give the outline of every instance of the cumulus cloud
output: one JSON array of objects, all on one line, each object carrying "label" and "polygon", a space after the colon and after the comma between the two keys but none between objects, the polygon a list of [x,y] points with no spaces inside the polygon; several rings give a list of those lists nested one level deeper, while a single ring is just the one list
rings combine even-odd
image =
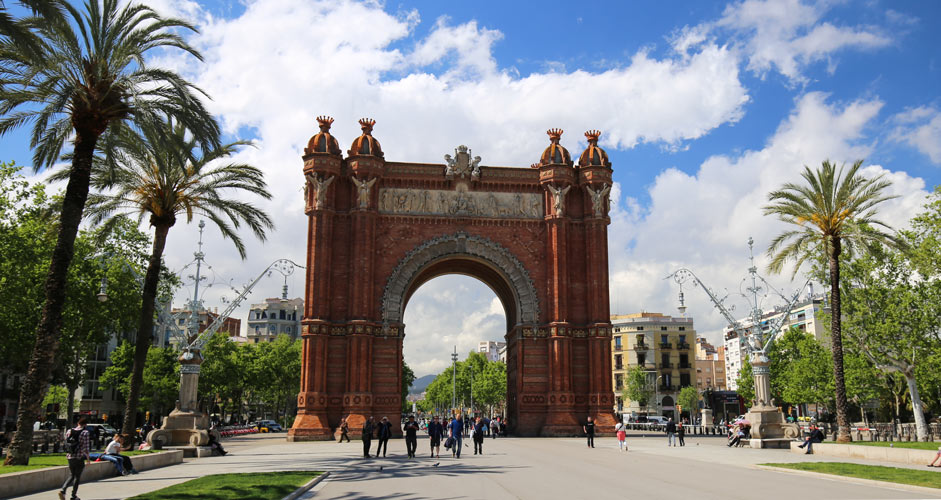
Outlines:
[{"label": "cumulus cloud", "polygon": [[898,114],[893,117],[893,121],[896,125],[890,137],[896,141],[905,143],[929,157],[934,164],[941,164],[941,111],[933,107],[921,106]]},{"label": "cumulus cloud", "polygon": [[748,60],[747,68],[763,76],[772,69],[777,71],[796,84],[807,81],[802,73],[808,64],[827,60],[829,71],[834,72],[836,65],[832,58],[838,51],[848,49],[873,49],[888,46],[892,39],[875,26],[838,26],[821,20],[829,9],[828,2],[806,3],[802,0],[747,0],[728,5],[719,20],[710,23],[692,32],[713,31],[730,31]]},{"label": "cumulus cloud", "polygon": [[[235,283],[247,282],[276,256],[303,262],[306,249],[306,227],[301,196],[303,182],[300,157],[308,139],[316,130],[314,116],[327,113],[337,118],[333,131],[345,148],[360,133],[354,119],[368,115],[378,120],[374,132],[390,161],[438,162],[458,144],[468,144],[486,165],[530,165],[548,143],[543,130],[559,126],[569,130],[562,140],[574,152],[584,144],[578,133],[589,128],[603,129],[602,144],[614,148],[628,148],[640,143],[658,143],[673,148],[740,118],[750,97],[739,79],[737,56],[717,43],[701,43],[682,54],[655,57],[641,50],[613,69],[597,71],[555,69],[522,76],[497,64],[491,49],[505,35],[470,20],[436,19],[427,36],[415,36],[418,12],[389,13],[380,4],[345,1],[257,0],[246,3],[243,15],[223,20],[204,12],[197,15],[200,34],[188,38],[205,56],[205,64],[194,64],[191,58],[167,54],[155,62],[178,69],[214,97],[209,106],[231,134],[256,136],[257,148],[244,149],[237,158],[263,168],[275,198],[261,205],[275,216],[278,227],[265,245],[248,241],[249,261],[243,264],[210,227],[206,253],[220,276],[235,277]],[[190,258],[196,237],[193,226],[178,225],[171,234],[166,261],[177,270]],[[504,324],[477,310],[459,308],[456,324],[476,325],[473,341],[486,339],[491,324]],[[435,303],[414,299],[407,310],[427,311],[423,318],[436,318],[455,308],[433,309]],[[253,297],[278,295],[280,281],[270,277],[259,286]],[[408,321],[410,354],[414,339],[422,337],[422,318]],[[303,283],[296,275],[289,280],[291,296],[302,295]],[[167,0],[162,5],[174,12],[185,12],[191,5]],[[206,302],[218,301],[224,286],[207,291]],[[467,352],[470,340],[461,339],[458,348]],[[428,367],[439,367],[428,357]]]},{"label": "cumulus cloud", "polygon": [[[865,127],[874,121],[883,105],[879,100],[859,100],[848,103],[830,103],[825,93],[804,94],[795,103],[793,111],[781,124],[762,149],[746,151],[739,155],[719,155],[708,158],[692,176],[674,168],[663,171],[650,188],[650,205],[641,213],[635,199],[620,200],[618,209],[613,212],[609,243],[613,310],[635,312],[645,309],[668,313],[676,312],[678,286],[664,277],[682,267],[690,268],[722,297],[729,293],[728,305],[738,304],[737,316],[745,316],[747,305],[739,296],[749,263],[746,242],[750,236],[755,240],[756,263],[763,271],[768,261],[765,251],[770,241],[785,228],[784,224],[761,214],[768,192],[789,181],[800,182],[799,175],[804,166],[817,167],[824,158],[839,163],[851,163],[870,155],[872,147],[864,133]],[[880,206],[881,219],[900,229],[922,205],[927,194],[923,180],[876,165],[868,165],[863,175],[884,175],[893,182],[890,192],[900,197]],[[695,318],[698,332],[705,333],[711,342],[717,342],[725,322],[701,290],[691,291],[688,284],[685,294],[689,314]],[[789,283],[790,269],[781,276],[767,276],[776,289],[788,295],[803,283],[803,278]],[[781,299],[771,292],[764,307],[781,303]]]}]

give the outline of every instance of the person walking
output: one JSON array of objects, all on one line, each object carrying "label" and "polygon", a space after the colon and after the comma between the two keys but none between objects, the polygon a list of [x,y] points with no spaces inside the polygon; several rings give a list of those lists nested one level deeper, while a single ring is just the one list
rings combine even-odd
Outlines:
[{"label": "person walking", "polygon": [[618,422],[615,427],[617,437],[620,451],[627,451],[626,440],[626,430],[624,425],[622,422]]},{"label": "person walking", "polygon": [[591,416],[587,417],[587,422],[583,425],[583,429],[586,435],[587,439],[587,444],[589,448],[594,448],[594,444],[595,424]]},{"label": "person walking", "polygon": [[90,459],[90,437],[89,433],[86,429],[87,423],[87,419],[83,417],[79,419],[76,427],[69,430],[66,436],[66,456],[69,468],[70,475],[58,492],[59,500],[65,500],[67,490],[71,485],[72,489],[71,499],[78,500],[77,491],[82,473],[86,464]]},{"label": "person walking", "polygon": [[431,456],[440,458],[440,446],[443,435],[443,425],[438,421],[438,417],[434,416],[428,426],[428,433],[430,438]]},{"label": "person walking", "polygon": [[408,456],[408,458],[416,458],[417,440],[417,433],[419,430],[419,426],[414,416],[410,415],[404,429],[405,433],[405,440]]},{"label": "person walking", "polygon": [[494,419],[491,419],[490,424],[490,431],[492,439],[496,439],[499,432],[499,424],[498,420]]},{"label": "person walking", "polygon": [[474,453],[475,455],[479,454],[483,455],[482,446],[484,440],[485,434],[485,430],[488,426],[484,424],[481,417],[477,417],[476,421],[473,425],[473,431]]},{"label": "person walking", "polygon": [[679,443],[680,447],[685,446],[685,439],[684,441],[685,433],[685,428],[682,422],[682,421],[677,423],[677,436]]},{"label": "person walking", "polygon": [[383,458],[385,457],[387,452],[387,444],[392,434],[391,430],[392,426],[387,417],[383,417],[378,426],[377,432],[378,444],[375,456],[378,458],[381,450]]},{"label": "person walking", "polygon": [[668,447],[672,445],[672,446],[676,447],[676,432],[677,430],[676,425],[672,418],[670,418],[667,423],[665,428],[668,438]]},{"label": "person walking", "polygon": [[456,419],[451,422],[449,427],[450,435],[454,440],[454,444],[452,448],[452,453],[456,458],[460,458],[460,455],[462,447],[462,440],[464,425],[461,414],[458,414]]},{"label": "person walking", "polygon": [[337,442],[341,444],[344,439],[349,443],[350,439],[348,435],[349,426],[346,418],[342,418],[339,427],[340,435]]},{"label": "person walking", "polygon": [[364,423],[361,432],[361,437],[363,444],[363,448],[364,458],[369,458],[371,457],[369,453],[370,451],[371,442],[375,426],[374,421],[371,415]]}]

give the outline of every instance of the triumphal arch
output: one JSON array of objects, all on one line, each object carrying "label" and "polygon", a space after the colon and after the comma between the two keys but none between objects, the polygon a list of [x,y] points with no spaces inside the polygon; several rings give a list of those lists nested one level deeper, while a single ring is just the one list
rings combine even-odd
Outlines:
[{"label": "triumphal arch", "polygon": [[378,140],[373,135],[374,120],[360,119],[362,133],[343,156],[337,139],[329,132],[333,118],[318,117],[320,131],[310,139],[303,156],[308,237],[301,387],[297,416],[288,440],[330,439],[342,418],[347,416],[354,435],[369,415],[390,417],[396,431],[400,428],[402,348],[407,330],[402,318],[409,298],[420,285],[437,276],[458,273],[478,278],[492,288],[506,309],[508,378],[507,417],[511,431],[518,435],[574,435],[588,415],[595,417],[603,430],[613,428],[608,283],[607,232],[612,169],[606,153],[598,146],[599,131],[587,131],[588,146],[575,163],[560,142],[562,130],[549,129],[549,143],[536,164],[525,168],[489,167],[465,145],[444,156],[444,165],[387,161]]}]

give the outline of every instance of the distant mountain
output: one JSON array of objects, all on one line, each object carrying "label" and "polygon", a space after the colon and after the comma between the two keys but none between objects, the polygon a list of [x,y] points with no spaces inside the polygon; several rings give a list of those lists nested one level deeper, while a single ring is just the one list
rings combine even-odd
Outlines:
[{"label": "distant mountain", "polygon": [[417,378],[410,387],[409,394],[419,394],[423,392],[432,381],[436,378],[437,374],[432,374]]}]

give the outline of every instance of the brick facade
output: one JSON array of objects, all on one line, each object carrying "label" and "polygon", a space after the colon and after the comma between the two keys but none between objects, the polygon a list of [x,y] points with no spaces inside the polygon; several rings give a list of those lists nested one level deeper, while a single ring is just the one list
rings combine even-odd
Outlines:
[{"label": "brick facade", "polygon": [[607,194],[611,184],[611,168],[603,151],[597,147],[597,131],[587,134],[590,145],[576,166],[558,142],[562,131],[550,130],[551,143],[539,163],[530,168],[485,167],[462,146],[446,165],[387,162],[371,133],[374,122],[362,119],[363,132],[343,158],[329,130],[332,119],[319,117],[321,131],[310,140],[304,156],[306,211],[308,218],[308,254],[302,337],[304,342],[298,416],[289,434],[289,440],[330,439],[343,416],[348,418],[354,436],[367,416],[388,416],[397,432],[400,428],[402,344],[407,329],[401,318],[410,295],[423,283],[439,275],[462,272],[486,282],[496,293],[507,311],[508,425],[516,435],[574,435],[589,414],[597,420],[602,431],[613,429],[607,251]]}]

